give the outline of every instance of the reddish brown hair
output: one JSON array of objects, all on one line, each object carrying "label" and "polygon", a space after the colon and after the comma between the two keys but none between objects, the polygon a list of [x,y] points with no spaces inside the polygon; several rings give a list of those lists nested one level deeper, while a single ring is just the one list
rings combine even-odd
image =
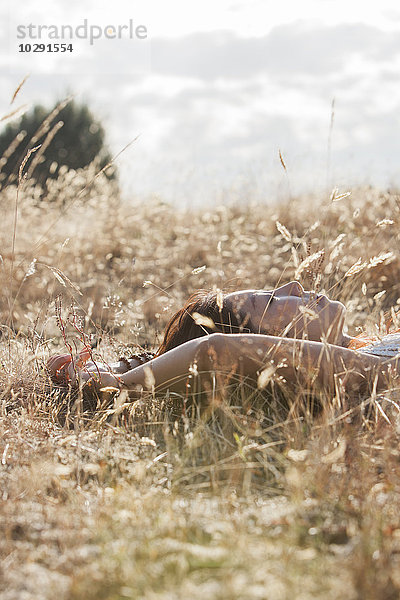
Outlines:
[{"label": "reddish brown hair", "polygon": [[[165,330],[163,340],[155,356],[160,355],[190,340],[206,335],[217,332],[228,333],[241,333],[243,330],[240,314],[232,309],[232,307],[224,302],[222,307],[218,306],[217,297],[217,292],[206,290],[198,290],[190,296],[185,305],[172,316]],[[208,323],[195,322],[194,312],[210,319],[213,323],[213,327],[208,327]]]}]

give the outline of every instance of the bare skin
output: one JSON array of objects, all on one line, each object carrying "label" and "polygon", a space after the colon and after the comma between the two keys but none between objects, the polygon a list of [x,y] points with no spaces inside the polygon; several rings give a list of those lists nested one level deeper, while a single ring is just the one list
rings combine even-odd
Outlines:
[{"label": "bare skin", "polygon": [[[261,371],[269,365],[273,365],[275,377],[283,378],[286,386],[313,386],[333,390],[338,383],[350,394],[364,393],[373,387],[377,390],[387,388],[389,379],[398,376],[398,359],[388,359],[347,349],[350,338],[343,333],[345,306],[339,302],[334,302],[322,295],[318,297],[304,290],[297,282],[292,282],[269,292],[262,290],[247,290],[228,294],[224,299],[239,309],[243,316],[259,334],[214,334],[191,340],[155,358],[144,365],[132,362],[130,370],[123,372],[124,367],[121,363],[110,366],[88,362],[89,353],[85,350],[72,361],[70,355],[58,355],[49,359],[48,369],[54,375],[61,369],[65,369],[71,381],[91,382],[100,388],[109,387],[132,389],[153,389],[160,391],[168,389],[178,393],[186,393],[189,374],[203,382],[211,379],[215,371],[230,373],[234,370],[236,374],[256,381]],[[268,329],[281,334],[266,335]]]},{"label": "bare skin", "polygon": [[257,333],[317,341],[325,340],[329,343],[343,346],[347,346],[350,338],[343,333],[344,318],[346,310],[342,303],[331,300],[325,295],[307,291],[295,280],[271,291],[259,290],[247,290],[234,292],[225,296],[225,301],[238,308],[252,331]]}]

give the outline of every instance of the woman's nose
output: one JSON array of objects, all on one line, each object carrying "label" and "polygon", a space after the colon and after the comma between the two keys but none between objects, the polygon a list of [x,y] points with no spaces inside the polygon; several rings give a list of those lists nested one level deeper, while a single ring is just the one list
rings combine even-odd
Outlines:
[{"label": "woman's nose", "polygon": [[291,281],[292,287],[292,294],[294,295],[303,296],[305,292],[305,291],[302,285],[297,281],[293,281],[292,283]]}]

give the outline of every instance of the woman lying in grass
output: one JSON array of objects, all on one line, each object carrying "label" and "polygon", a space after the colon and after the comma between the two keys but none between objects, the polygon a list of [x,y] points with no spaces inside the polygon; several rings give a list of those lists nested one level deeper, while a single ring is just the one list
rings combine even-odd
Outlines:
[{"label": "woman lying in grass", "polygon": [[200,390],[215,381],[215,373],[220,372],[252,380],[262,386],[271,381],[282,383],[288,388],[301,385],[302,389],[323,388],[332,391],[337,387],[350,394],[363,394],[388,387],[388,382],[399,375],[397,353],[400,349],[400,334],[391,334],[380,340],[369,344],[348,336],[343,331],[345,308],[342,303],[330,300],[327,296],[305,291],[298,282],[291,282],[272,291],[256,290],[239,291],[224,295],[201,290],[193,294],[182,309],[174,315],[167,326],[162,344],[153,358],[140,356],[111,365],[92,361],[89,350],[84,350],[73,360],[69,354],[52,356],[48,362],[48,368],[54,380],[77,384],[81,382],[99,389],[107,387],[115,388],[168,390],[187,394],[189,382]]}]

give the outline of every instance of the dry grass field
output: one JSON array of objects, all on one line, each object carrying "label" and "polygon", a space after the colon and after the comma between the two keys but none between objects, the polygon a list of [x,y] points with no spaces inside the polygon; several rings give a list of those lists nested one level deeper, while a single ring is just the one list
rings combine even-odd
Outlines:
[{"label": "dry grass field", "polygon": [[305,287],[318,286],[348,306],[347,325],[351,334],[384,326],[382,314],[391,312],[395,322],[400,296],[400,197],[368,188],[353,190],[349,196],[301,197],[277,204],[269,197],[263,205],[212,206],[185,212],[158,199],[121,201],[116,185],[90,167],[78,172],[65,171],[49,187],[45,201],[30,180],[0,190],[1,219],[0,230],[1,337],[0,342],[0,599],[5,600],[229,599],[394,599],[400,596],[400,433],[396,385],[385,393],[347,403],[340,395],[314,398],[318,412],[303,395],[285,398],[220,381],[215,411],[186,416],[170,398],[153,397],[136,400],[113,398],[98,411],[88,411],[79,399],[53,388],[43,367],[48,356],[68,345],[81,348],[83,332],[93,343],[95,356],[111,360],[142,347],[156,348],[167,320],[193,290],[204,287],[221,289],[268,288],[294,278],[299,264],[308,255],[318,253],[298,275]]}]

